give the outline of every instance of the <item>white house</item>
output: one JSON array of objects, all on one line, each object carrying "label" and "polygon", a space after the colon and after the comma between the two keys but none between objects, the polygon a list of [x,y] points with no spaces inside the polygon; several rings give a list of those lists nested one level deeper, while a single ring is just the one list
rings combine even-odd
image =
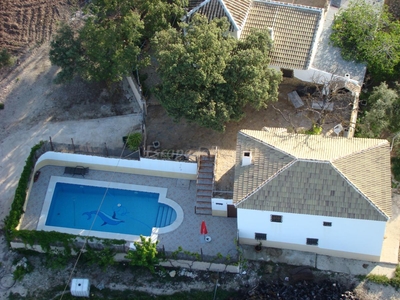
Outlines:
[{"label": "white house", "polygon": [[254,245],[261,241],[264,246],[304,251],[341,257],[372,261],[379,261],[380,259],[386,224],[391,215],[390,145],[387,140],[377,139],[348,138],[317,135],[294,134],[287,133],[285,129],[264,128],[264,131],[244,130],[238,132],[235,170],[233,202],[237,210],[237,220],[240,243]]},{"label": "white house", "polygon": [[[332,76],[345,79],[360,88],[363,82],[366,69],[365,65],[343,60],[340,54],[340,49],[333,47],[328,43],[334,16],[338,11],[337,7],[330,5],[331,0],[282,0],[278,1],[266,0],[189,0],[188,20],[196,13],[206,15],[209,19],[226,17],[231,24],[230,29],[233,36],[237,38],[243,38],[247,36],[252,28],[269,30],[274,43],[274,47],[271,53],[271,67],[281,70],[285,77],[295,77],[306,82],[326,83],[331,80]],[[348,0],[336,1],[346,6]]]}]

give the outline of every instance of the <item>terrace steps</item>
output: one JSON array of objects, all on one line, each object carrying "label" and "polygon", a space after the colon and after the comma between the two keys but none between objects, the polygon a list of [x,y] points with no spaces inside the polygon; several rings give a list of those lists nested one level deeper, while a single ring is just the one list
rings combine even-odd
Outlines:
[{"label": "terrace steps", "polygon": [[211,215],[212,213],[211,201],[213,193],[214,179],[215,155],[201,155],[199,159],[199,164],[197,176],[197,185],[196,200],[195,213],[198,214]]}]

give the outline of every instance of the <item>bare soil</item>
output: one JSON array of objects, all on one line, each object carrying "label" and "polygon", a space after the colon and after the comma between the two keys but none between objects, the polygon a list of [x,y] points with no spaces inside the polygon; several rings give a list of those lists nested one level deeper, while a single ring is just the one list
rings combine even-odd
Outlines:
[{"label": "bare soil", "polygon": [[[174,122],[166,113],[163,107],[157,104],[157,100],[152,95],[149,100],[148,115],[146,122],[148,145],[155,141],[159,141],[161,145],[161,151],[166,150],[172,150],[178,153],[182,152],[188,154],[199,153],[204,148],[211,150],[217,149],[216,189],[222,191],[233,191],[233,167],[235,162],[236,144],[237,134],[239,130],[244,129],[260,130],[264,127],[276,127],[289,128],[293,126],[299,128],[310,129],[312,123],[310,119],[306,117],[306,112],[296,112],[294,107],[287,98],[287,94],[296,89],[297,86],[305,84],[295,79],[284,79],[283,83],[280,85],[278,102],[272,103],[267,107],[258,111],[250,106],[244,107],[245,116],[241,121],[228,123],[224,132],[217,132],[183,120],[179,122]],[[146,84],[151,84],[151,78],[147,79]],[[325,126],[334,127],[329,122]]]},{"label": "bare soil", "polygon": [[400,2],[397,0],[385,0],[385,4],[389,6],[389,10],[395,17],[398,21],[400,18]]},{"label": "bare soil", "polygon": [[71,0],[65,0],[2,0],[0,4],[0,48],[5,48],[9,50],[14,54],[20,54],[30,47],[34,47],[41,43],[48,41],[55,30],[59,21],[65,21],[69,19],[70,15]]}]

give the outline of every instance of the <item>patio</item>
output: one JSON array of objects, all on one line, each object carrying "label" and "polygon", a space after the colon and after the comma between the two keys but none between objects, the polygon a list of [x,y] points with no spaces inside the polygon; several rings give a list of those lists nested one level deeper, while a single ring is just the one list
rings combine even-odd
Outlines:
[{"label": "patio", "polygon": [[[236,257],[237,252],[235,243],[236,233],[236,218],[231,218],[215,217],[207,215],[195,215],[194,210],[196,195],[196,183],[194,180],[170,178],[103,171],[91,169],[85,176],[85,179],[124,183],[129,184],[142,185],[167,188],[167,198],[176,202],[182,207],[184,214],[183,223],[175,230],[171,232],[158,235],[159,244],[158,246],[168,252],[172,252],[177,250],[179,246],[185,251],[193,252],[213,257],[220,253],[224,256]],[[64,174],[64,167],[48,165],[40,169],[40,177],[33,184],[28,197],[24,214],[21,222],[20,229],[36,230],[48,186],[51,176],[73,177],[69,174]],[[202,242],[202,237],[200,233],[200,227],[203,220],[207,223],[208,235],[212,238],[211,242],[207,243]]]}]

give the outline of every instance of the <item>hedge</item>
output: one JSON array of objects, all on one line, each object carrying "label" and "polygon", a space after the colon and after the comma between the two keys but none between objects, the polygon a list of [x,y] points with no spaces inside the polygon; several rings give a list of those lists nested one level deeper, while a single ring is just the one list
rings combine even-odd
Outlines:
[{"label": "hedge", "polygon": [[25,201],[31,173],[34,167],[34,159],[36,151],[41,148],[44,142],[42,141],[36,145],[32,147],[29,155],[25,162],[25,166],[23,170],[15,192],[14,198],[9,215],[4,219],[5,227],[5,236],[8,243],[15,237],[15,230],[19,223],[21,217],[24,212],[23,208]]}]

